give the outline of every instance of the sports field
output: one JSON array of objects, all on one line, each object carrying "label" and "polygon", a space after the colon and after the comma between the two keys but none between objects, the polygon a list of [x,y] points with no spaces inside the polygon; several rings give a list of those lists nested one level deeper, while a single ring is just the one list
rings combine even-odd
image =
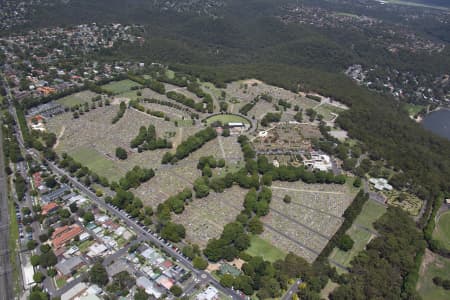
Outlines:
[{"label": "sports field", "polygon": [[100,86],[104,89],[117,94],[123,93],[132,90],[130,89],[137,86],[141,86],[140,84],[135,82],[128,79],[124,80],[111,82],[102,86]]},{"label": "sports field", "polygon": [[417,289],[423,300],[424,299],[437,300],[441,300],[450,299],[450,290],[446,290],[443,288],[435,285],[432,280],[434,277],[439,276],[443,279],[450,279],[450,260],[443,257],[435,254],[428,250],[427,249],[419,272],[419,280],[418,284]]},{"label": "sports field", "polygon": [[282,260],[287,255],[283,251],[279,249],[274,246],[269,242],[259,237],[260,236],[252,235],[251,238],[251,245],[246,251],[249,255],[262,257],[264,260],[268,261],[273,262],[277,260]]},{"label": "sports field", "polygon": [[433,238],[441,242],[446,248],[450,250],[450,211],[447,211],[439,216],[437,222],[435,229],[433,233]]},{"label": "sports field", "polygon": [[219,115],[215,115],[211,117],[206,119],[207,124],[209,125],[215,122],[219,121],[223,124],[233,123],[239,123],[250,124],[250,122],[246,119],[242,117],[237,115],[227,114],[221,114]]}]

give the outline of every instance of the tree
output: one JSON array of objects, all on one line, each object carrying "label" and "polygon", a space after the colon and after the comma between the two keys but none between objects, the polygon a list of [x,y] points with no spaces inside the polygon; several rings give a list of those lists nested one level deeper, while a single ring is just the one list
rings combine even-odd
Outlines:
[{"label": "tree", "polygon": [[92,212],[90,211],[86,211],[83,215],[82,217],[84,221],[86,224],[91,222],[95,220],[95,218]]},{"label": "tree", "polygon": [[27,249],[31,251],[31,250],[35,249],[38,243],[35,240],[31,240],[27,242]]},{"label": "tree", "polygon": [[33,279],[36,283],[40,283],[45,279],[45,275],[38,271],[39,272],[34,273],[33,278]]},{"label": "tree", "polygon": [[180,224],[177,224],[172,222],[168,222],[161,231],[161,237],[165,239],[167,239],[173,242],[178,242],[185,237],[186,232],[184,226]]},{"label": "tree", "polygon": [[194,268],[201,270],[205,270],[207,268],[208,264],[209,263],[200,256],[196,256],[193,260],[193,264]]},{"label": "tree", "polygon": [[51,277],[55,277],[57,274],[57,272],[55,268],[49,268],[47,271],[47,275]]},{"label": "tree", "polygon": [[255,216],[249,221],[248,226],[248,230],[253,234],[260,234],[264,231],[264,227],[263,224],[258,217]]},{"label": "tree", "polygon": [[89,281],[100,286],[104,286],[108,283],[109,279],[105,268],[101,263],[98,262],[94,264],[89,272]]},{"label": "tree", "polygon": [[354,243],[354,242],[350,236],[346,234],[344,234],[339,241],[338,246],[342,251],[347,251],[351,249],[353,247]]},{"label": "tree", "polygon": [[78,211],[78,207],[76,202],[72,202],[69,206],[70,211],[73,213],[77,212]]},{"label": "tree", "polygon": [[230,274],[223,274],[220,280],[220,284],[225,287],[227,288],[231,288],[233,286],[234,282],[234,277]]},{"label": "tree", "polygon": [[115,153],[116,157],[120,159],[120,160],[124,160],[127,159],[128,156],[126,150],[120,147],[117,147]]},{"label": "tree", "polygon": [[180,286],[176,285],[174,285],[170,288],[170,292],[176,297],[180,297],[183,292],[183,291]]},{"label": "tree", "polygon": [[285,195],[283,199],[284,203],[291,203],[292,198],[291,197],[290,195]]},{"label": "tree", "polygon": [[353,183],[353,186],[357,188],[361,187],[362,183],[361,179],[360,177],[356,177]]},{"label": "tree", "polygon": [[57,257],[55,256],[54,252],[50,250],[50,251],[42,253],[40,257],[40,265],[45,268],[49,266],[53,266],[56,265],[57,261]]},{"label": "tree", "polygon": [[222,132],[222,136],[225,137],[229,137],[230,135],[230,130],[228,128],[224,128]]},{"label": "tree", "polygon": [[40,261],[40,256],[38,255],[33,255],[30,257],[30,261],[32,265],[32,266],[36,267],[35,266],[39,265]]}]

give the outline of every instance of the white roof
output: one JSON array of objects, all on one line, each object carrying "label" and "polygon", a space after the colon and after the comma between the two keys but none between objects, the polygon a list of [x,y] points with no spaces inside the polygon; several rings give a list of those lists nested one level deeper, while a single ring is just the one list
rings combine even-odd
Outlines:
[{"label": "white roof", "polygon": [[78,296],[87,289],[87,287],[86,283],[82,282],[81,282],[77,284],[70,289],[68,291],[61,295],[61,300],[72,300],[76,297]]},{"label": "white roof", "polygon": [[205,291],[197,295],[196,299],[199,300],[210,300],[217,299],[218,295],[218,291],[215,287],[211,286],[209,286]]}]

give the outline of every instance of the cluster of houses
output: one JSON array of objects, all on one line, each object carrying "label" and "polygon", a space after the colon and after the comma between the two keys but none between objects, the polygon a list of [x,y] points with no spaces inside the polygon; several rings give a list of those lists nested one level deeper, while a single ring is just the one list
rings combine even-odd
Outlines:
[{"label": "cluster of houses", "polygon": [[136,281],[136,285],[141,288],[144,289],[147,294],[156,298],[160,298],[164,294],[168,292],[173,285],[177,282],[183,281],[187,273],[185,269],[176,264],[164,254],[155,248],[151,247],[146,244],[142,244],[134,253],[129,253],[126,259],[140,274]]}]

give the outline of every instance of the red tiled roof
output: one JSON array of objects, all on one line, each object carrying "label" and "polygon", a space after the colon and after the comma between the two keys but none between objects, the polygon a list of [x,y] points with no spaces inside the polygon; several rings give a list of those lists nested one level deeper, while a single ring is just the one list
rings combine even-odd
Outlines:
[{"label": "red tiled roof", "polygon": [[42,215],[46,215],[59,207],[56,203],[52,202],[51,202],[47,204],[46,203],[43,207],[42,205]]},{"label": "red tiled roof", "polygon": [[52,237],[52,242],[53,246],[57,249],[64,245],[69,241],[83,232],[83,230],[80,226],[75,224],[76,225],[67,226],[63,226],[58,228],[53,232]]}]

